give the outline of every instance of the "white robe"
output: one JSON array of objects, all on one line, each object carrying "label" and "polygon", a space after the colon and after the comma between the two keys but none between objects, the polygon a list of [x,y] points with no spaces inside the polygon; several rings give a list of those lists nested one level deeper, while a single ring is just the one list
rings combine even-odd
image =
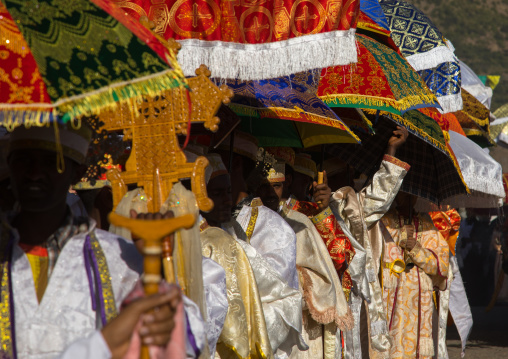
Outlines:
[{"label": "white robe", "polygon": [[[18,245],[19,239],[17,231],[13,231],[15,244],[13,248],[12,273],[12,288],[14,304],[17,357],[35,359],[55,358],[64,359],[108,359],[112,356],[97,326],[97,316],[92,306],[89,284],[84,262],[83,247],[87,233],[81,233],[71,238],[62,249],[49,280],[40,304],[37,299],[34,284],[32,268],[25,253]],[[142,272],[143,260],[133,243],[106,231],[95,229],[95,224],[92,219],[89,225],[90,231],[94,231],[104,253],[111,276],[111,283],[117,311],[123,301],[133,289]],[[199,347],[204,345],[205,331],[202,319],[194,314],[200,311],[188,298],[184,298],[184,306],[191,330]]]},{"label": "white robe", "polygon": [[[256,207],[258,211],[257,220],[256,219],[254,230],[248,243],[256,249],[280,275],[292,288],[298,289],[298,276],[296,268],[296,236],[294,232],[282,217],[265,206],[261,205]],[[248,206],[244,206],[236,219],[244,231],[246,231],[250,221],[252,212],[252,207]],[[240,233],[235,233],[228,229],[230,234],[239,239],[245,240]]]}]

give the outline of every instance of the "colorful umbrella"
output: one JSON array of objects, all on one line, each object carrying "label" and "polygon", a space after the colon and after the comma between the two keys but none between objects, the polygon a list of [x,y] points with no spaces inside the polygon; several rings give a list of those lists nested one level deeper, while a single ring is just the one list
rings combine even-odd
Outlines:
[{"label": "colorful umbrella", "polygon": [[410,135],[405,143],[397,152],[397,158],[410,164],[411,168],[403,181],[401,190],[426,199],[435,203],[439,203],[452,196],[460,194],[467,194],[468,190],[462,177],[459,166],[455,161],[453,154],[449,152],[444,135],[438,124],[432,119],[417,111],[405,112],[403,117],[387,113],[379,116],[374,127],[376,134],[372,136],[360,136],[363,145],[334,145],[328,146],[328,151],[346,161],[351,165],[368,176],[372,176],[379,167],[380,162],[385,151],[387,142],[396,125],[402,125],[409,129]]},{"label": "colorful umbrella", "polygon": [[186,75],[190,77],[201,64],[207,65],[214,77],[231,79],[254,80],[284,76],[307,70],[356,62],[356,52],[354,35],[359,9],[359,0],[340,1],[332,0],[232,1],[208,0],[115,0],[115,2],[134,17],[148,16],[155,24],[155,31],[166,39],[174,38],[183,46],[177,57]]},{"label": "colorful umbrella", "polygon": [[[377,26],[377,30],[382,30],[386,31],[389,35],[390,29],[387,20],[379,3],[379,0],[360,0],[360,11],[374,21]],[[371,25],[370,27],[375,28]]]},{"label": "colorful umbrella", "polygon": [[450,42],[446,41],[439,30],[425,14],[413,5],[401,0],[380,0],[380,4],[386,17],[393,40],[402,54],[416,71],[418,71],[428,86],[437,97],[442,109],[445,113],[461,110],[462,106],[460,91],[461,82],[460,67],[454,53],[454,49]]},{"label": "colorful umbrella", "polygon": [[456,60],[452,50],[448,47],[441,32],[439,30],[425,14],[413,5],[405,1],[399,0],[380,0],[379,2],[386,18],[391,34],[392,38],[402,54],[416,71],[434,68],[445,62],[452,62]]},{"label": "colorful umbrella", "polygon": [[[459,195],[448,198],[441,203],[441,209],[446,209],[446,205],[455,208],[495,208],[501,206],[506,195],[503,184],[502,169],[501,165],[497,162],[478,145],[466,137],[449,130],[450,144],[459,164],[466,183],[471,191],[470,195]],[[440,209],[431,205],[426,208],[427,211]],[[423,209],[424,202],[420,202],[418,206],[420,210]]]},{"label": "colorful umbrella", "polygon": [[406,60],[394,51],[364,35],[357,35],[357,43],[359,52],[358,63],[351,67],[341,66],[323,69],[318,89],[318,95],[329,107],[351,107],[377,109],[400,115],[409,110],[422,107],[438,107],[436,97],[430,92],[419,76],[411,67]]},{"label": "colorful umbrella", "polygon": [[488,108],[490,109],[491,102],[493,94],[493,89],[485,85],[472,69],[463,62],[459,60],[460,67],[462,80],[462,87],[466,90]]},{"label": "colorful umbrella", "polygon": [[338,142],[357,143],[360,139],[337,117],[338,116],[316,96],[313,82],[316,77],[310,72],[305,72],[285,77],[267,80],[243,82],[230,80],[226,84],[234,91],[235,95],[230,108],[243,118],[242,129],[256,136],[263,146],[277,146],[308,147],[324,143],[333,143]]},{"label": "colorful umbrella", "polygon": [[454,113],[461,125],[466,135],[482,147],[489,147],[495,145],[489,134],[490,130],[490,111],[479,101],[466,90],[462,89],[463,110],[455,112]]},{"label": "colorful umbrella", "polygon": [[177,68],[171,52],[161,44],[151,32],[124,14],[124,12],[106,0],[76,0],[71,2],[7,0],[0,2],[0,51],[2,62],[0,73],[0,122],[11,128],[19,123],[40,124],[47,123],[54,115],[63,116],[64,121],[85,114],[94,114],[121,101],[140,97],[145,94],[154,95],[164,90],[184,84],[183,76]]}]

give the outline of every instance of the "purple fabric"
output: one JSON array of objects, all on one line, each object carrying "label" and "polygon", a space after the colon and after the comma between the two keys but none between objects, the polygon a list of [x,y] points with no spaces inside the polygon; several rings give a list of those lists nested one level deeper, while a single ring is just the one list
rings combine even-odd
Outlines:
[{"label": "purple fabric", "polygon": [[91,250],[90,240],[89,236],[87,236],[84,243],[83,252],[85,264],[85,267],[87,275],[89,285],[90,293],[92,304],[92,308],[95,312],[96,310],[96,297],[94,292],[92,275],[90,265],[90,259],[89,254]]},{"label": "purple fabric", "polygon": [[196,343],[196,341],[193,333],[192,332],[189,320],[187,315],[185,312],[186,324],[186,328],[187,338],[195,353],[198,358],[201,353]]},{"label": "purple fabric", "polygon": [[[99,309],[101,317],[102,324],[104,327],[107,323],[107,320],[104,305],[104,301],[102,285],[100,278],[100,273],[95,255],[91,245],[91,240],[89,234],[86,238],[84,246],[85,258],[85,264],[87,268],[87,272],[89,283],[91,290],[92,302],[92,306],[94,310]],[[99,301],[98,306],[96,302],[96,297],[93,291],[93,285],[90,271],[89,268],[92,267],[94,273],[95,281],[97,289],[97,293],[99,297]],[[90,266],[90,257],[92,262]]]}]

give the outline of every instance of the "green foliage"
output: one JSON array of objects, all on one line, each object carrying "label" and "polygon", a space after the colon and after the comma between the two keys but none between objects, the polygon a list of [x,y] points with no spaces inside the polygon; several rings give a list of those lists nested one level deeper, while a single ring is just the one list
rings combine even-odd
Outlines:
[{"label": "green foliage", "polygon": [[502,0],[408,0],[426,14],[442,32],[444,36],[452,42],[456,50],[455,54],[479,75],[501,75],[501,81],[495,89],[491,107],[493,111],[508,101],[508,1]]}]

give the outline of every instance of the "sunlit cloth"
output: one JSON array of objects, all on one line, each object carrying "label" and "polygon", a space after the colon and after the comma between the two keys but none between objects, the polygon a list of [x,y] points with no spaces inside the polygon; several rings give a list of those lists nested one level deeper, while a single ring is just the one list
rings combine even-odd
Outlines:
[{"label": "sunlit cloth", "polygon": [[214,77],[234,79],[251,80],[284,76],[301,71],[356,62],[356,49],[354,43],[354,34],[360,5],[358,0],[344,2],[332,0],[306,1],[291,0],[277,1],[244,1],[240,2],[212,0],[200,2],[188,0],[171,0],[154,2],[146,0],[130,0],[116,3],[136,19],[146,16],[155,23],[155,32],[167,39],[176,39],[182,46],[177,58],[182,65],[185,75],[192,76],[196,68],[203,64],[208,66]]},{"label": "sunlit cloth", "polygon": [[[452,131],[449,131],[450,141],[450,145],[456,157],[465,181],[471,191],[471,195],[459,195],[448,198],[441,203],[442,208],[448,205],[454,208],[464,207],[469,208],[496,208],[502,206],[505,193],[503,182],[501,165],[497,162],[479,146],[470,139]],[[417,206],[419,210],[432,210],[432,207],[425,206],[425,203],[420,200]]]},{"label": "sunlit cloth", "polygon": [[446,44],[443,36],[439,30],[425,14],[413,5],[405,1],[397,0],[380,0],[380,4],[386,17],[391,32],[391,36],[403,55],[416,71],[434,68],[445,62],[456,61],[453,51]]},{"label": "sunlit cloth", "polygon": [[462,79],[462,87],[465,89],[481,102],[485,106],[490,109],[491,102],[493,94],[493,89],[485,85],[481,80],[471,68],[466,64],[459,59],[460,68]]},{"label": "sunlit cloth", "polygon": [[445,62],[440,64],[434,68],[423,70],[418,72],[430,90],[435,94],[440,105],[444,113],[454,112],[462,109],[461,84],[461,68],[458,62],[454,61],[455,62]]},{"label": "sunlit cloth", "polygon": [[342,142],[353,143],[358,142],[358,138],[323,101],[316,96],[316,89],[320,70],[304,72],[285,77],[256,81],[248,81],[232,80],[225,83],[235,92],[233,103],[228,106],[242,118],[241,129],[255,136],[261,146],[310,147],[318,144]]},{"label": "sunlit cloth", "polygon": [[389,30],[388,22],[379,3],[379,0],[360,0],[360,10],[370,17],[373,20],[381,27],[386,30]]},{"label": "sunlit cloth", "polygon": [[0,121],[10,126],[23,123],[47,123],[58,115],[67,120],[85,114],[97,113],[120,102],[146,95],[156,95],[167,89],[183,85],[183,75],[174,70],[176,63],[172,58],[168,49],[161,44],[151,32],[107,0],[61,2],[43,1],[30,3],[5,0],[0,5],[0,16],[2,65],[5,75],[0,81],[3,87],[0,93]]},{"label": "sunlit cloth", "polygon": [[388,111],[399,115],[409,110],[422,107],[437,107],[438,105],[435,95],[429,90],[419,75],[407,62],[404,58],[393,50],[363,35],[357,35],[358,55],[358,63],[352,67],[340,66],[322,69],[317,95],[330,107],[348,107],[367,108]]}]

